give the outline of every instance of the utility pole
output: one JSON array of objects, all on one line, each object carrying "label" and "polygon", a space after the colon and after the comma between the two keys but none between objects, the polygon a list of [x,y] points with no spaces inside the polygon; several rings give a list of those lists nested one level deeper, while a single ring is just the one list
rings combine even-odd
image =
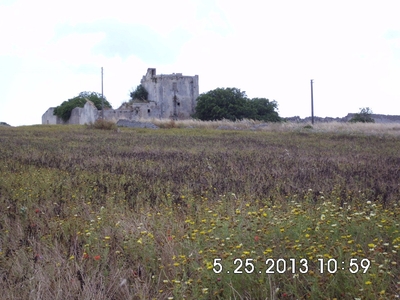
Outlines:
[{"label": "utility pole", "polygon": [[313,96],[313,79],[311,79],[311,110],[312,124],[314,124],[314,111]]},{"label": "utility pole", "polygon": [[103,67],[101,67],[101,88],[102,104],[102,119],[104,119],[104,103],[103,88]]}]

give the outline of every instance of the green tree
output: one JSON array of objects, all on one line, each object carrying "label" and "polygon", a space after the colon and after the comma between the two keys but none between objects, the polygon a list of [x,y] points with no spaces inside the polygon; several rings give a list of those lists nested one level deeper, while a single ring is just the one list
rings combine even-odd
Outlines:
[{"label": "green tree", "polygon": [[196,111],[193,117],[203,120],[217,120],[226,119],[234,121],[244,119],[244,118],[272,122],[282,121],[281,119],[276,111],[277,107],[276,101],[271,102],[267,99],[261,98],[248,99],[245,93],[236,88],[218,88],[202,94],[197,99]]},{"label": "green tree", "polygon": [[[102,110],[102,99],[101,94],[94,92],[89,92],[85,91],[80,93],[79,95],[64,102],[60,105],[55,108],[53,114],[61,118],[64,122],[68,121],[71,115],[72,110],[76,107],[83,107],[88,99],[93,102],[97,109]],[[104,96],[104,107],[107,108],[112,108],[112,107]]]},{"label": "green tree", "polygon": [[364,108],[360,108],[360,112],[355,114],[350,120],[349,122],[356,123],[356,122],[369,123],[375,123],[375,121],[372,117],[372,110],[368,107]]},{"label": "green tree", "polygon": [[203,120],[219,120],[226,119],[234,121],[238,119],[243,119],[246,115],[246,96],[245,92],[241,92],[238,88],[218,88],[205,93],[201,94],[197,99],[196,111],[193,117]]},{"label": "green tree", "polygon": [[134,100],[147,101],[148,99],[148,92],[144,87],[144,86],[140,84],[140,85],[137,86],[136,90],[130,92],[131,102]]},{"label": "green tree", "polygon": [[251,113],[247,118],[255,120],[258,120],[266,122],[279,122],[282,120],[279,116],[278,111],[277,113],[278,106],[277,102],[275,100],[273,101],[269,101],[268,99],[264,98],[254,98],[250,100],[249,100],[247,104],[249,106]]}]

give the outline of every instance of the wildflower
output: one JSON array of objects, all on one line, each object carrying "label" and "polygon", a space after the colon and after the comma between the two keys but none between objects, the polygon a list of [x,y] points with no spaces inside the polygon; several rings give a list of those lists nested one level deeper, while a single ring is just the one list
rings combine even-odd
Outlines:
[{"label": "wildflower", "polygon": [[322,214],[321,216],[321,220],[325,220],[325,214]]},{"label": "wildflower", "polygon": [[73,255],[72,254],[69,258],[69,260],[74,260],[75,256]]},{"label": "wildflower", "polygon": [[260,238],[259,236],[255,236],[254,238],[255,242],[257,242],[261,239]]},{"label": "wildflower", "polygon": [[371,285],[373,283],[370,281],[366,281],[365,284],[367,285]]},{"label": "wildflower", "polygon": [[83,255],[84,260],[85,259],[88,259],[89,257],[88,253],[85,252]]},{"label": "wildflower", "polygon": [[263,253],[265,255],[272,252],[273,250],[271,248],[267,248]]},{"label": "wildflower", "polygon": [[97,261],[100,260],[101,257],[99,256],[101,255],[97,255],[92,258]]}]

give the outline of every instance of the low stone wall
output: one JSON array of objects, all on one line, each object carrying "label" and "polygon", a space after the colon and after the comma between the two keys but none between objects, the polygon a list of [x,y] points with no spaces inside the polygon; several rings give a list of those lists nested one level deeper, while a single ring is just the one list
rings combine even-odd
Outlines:
[{"label": "low stone wall", "polygon": [[[398,115],[388,115],[376,114],[372,114],[371,116],[375,121],[375,123],[400,123],[400,116]],[[326,117],[324,118],[315,116],[314,118],[314,122],[317,123],[341,122],[349,122],[351,119],[355,114],[354,113],[350,113],[346,116],[341,118],[337,117],[338,118]],[[298,116],[293,117],[285,118],[288,122],[301,123],[311,123],[312,119],[311,117],[307,117],[303,119]]]}]

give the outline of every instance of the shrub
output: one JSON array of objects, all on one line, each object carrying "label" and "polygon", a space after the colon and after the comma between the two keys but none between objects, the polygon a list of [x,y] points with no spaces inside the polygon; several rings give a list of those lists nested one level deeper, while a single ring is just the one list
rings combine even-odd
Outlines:
[{"label": "shrub", "polygon": [[117,130],[117,126],[114,122],[101,119],[97,119],[93,124],[89,124],[88,127],[88,128],[93,129],[110,130]]},{"label": "shrub", "polygon": [[146,101],[148,100],[148,92],[141,84],[137,86],[136,90],[130,92],[131,102],[135,100]]},{"label": "shrub", "polygon": [[372,117],[372,110],[368,107],[364,108],[360,108],[360,112],[354,115],[350,121],[348,122],[357,123],[355,122],[370,123],[375,123],[375,121]]}]

